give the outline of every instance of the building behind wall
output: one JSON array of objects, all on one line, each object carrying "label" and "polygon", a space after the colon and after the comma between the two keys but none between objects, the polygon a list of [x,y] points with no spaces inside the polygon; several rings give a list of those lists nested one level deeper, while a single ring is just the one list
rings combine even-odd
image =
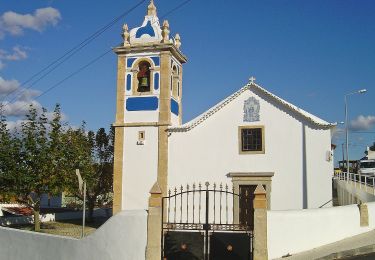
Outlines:
[{"label": "building behind wall", "polygon": [[181,40],[179,35],[170,36],[169,22],[165,21],[160,25],[154,3],[151,1],[142,25],[129,31],[126,24],[123,29],[124,43],[113,50],[118,56],[117,105],[115,126],[116,130],[114,177],[114,212],[126,209],[146,209],[150,189],[156,182],[165,196],[169,188],[187,184],[211,182],[233,185],[236,192],[252,188],[261,183],[266,189],[270,209],[291,209],[316,208],[331,200],[331,174],[333,170],[333,161],[331,157],[331,130],[333,125],[293,105],[271,93],[256,83],[254,77],[246,85],[192,121],[182,124],[182,110],[183,64],[187,62],[187,58],[181,51]]}]

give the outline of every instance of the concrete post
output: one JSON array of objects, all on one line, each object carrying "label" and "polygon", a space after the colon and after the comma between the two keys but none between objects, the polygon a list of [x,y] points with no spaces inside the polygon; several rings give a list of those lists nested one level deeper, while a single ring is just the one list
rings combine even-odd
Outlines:
[{"label": "concrete post", "polygon": [[254,255],[253,260],[268,260],[267,235],[267,205],[266,192],[262,185],[258,184],[258,185],[254,193],[255,197],[253,202],[254,208],[254,252],[253,250]]},{"label": "concrete post", "polygon": [[148,214],[147,238],[146,260],[160,260],[161,254],[161,235],[162,213],[162,192],[158,183],[156,182],[150,191]]},{"label": "concrete post", "polygon": [[363,203],[362,203],[358,204],[358,205],[360,213],[360,226],[363,227],[367,227],[369,226],[369,222],[368,209],[367,204]]}]

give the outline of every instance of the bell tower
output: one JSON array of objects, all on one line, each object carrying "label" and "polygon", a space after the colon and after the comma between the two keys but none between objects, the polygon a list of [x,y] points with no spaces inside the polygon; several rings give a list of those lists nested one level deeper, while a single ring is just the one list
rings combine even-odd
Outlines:
[{"label": "bell tower", "polygon": [[179,34],[174,37],[170,37],[170,30],[169,23],[165,20],[161,27],[157,15],[157,10],[153,0],[151,0],[147,9],[147,13],[141,26],[130,30],[125,23],[122,34],[123,42],[120,46],[113,48],[118,57],[117,74],[117,88],[115,130],[114,179],[113,188],[114,192],[113,209],[114,213],[127,209],[146,209],[149,191],[156,181],[162,191],[166,195],[168,168],[168,144],[167,127],[181,125],[182,107],[181,103],[182,89],[182,66],[187,60],[180,50],[181,42]]}]

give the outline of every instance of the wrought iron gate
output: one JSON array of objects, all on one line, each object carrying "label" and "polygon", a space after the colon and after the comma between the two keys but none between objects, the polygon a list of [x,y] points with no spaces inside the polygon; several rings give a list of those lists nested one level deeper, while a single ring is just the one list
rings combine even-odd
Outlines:
[{"label": "wrought iron gate", "polygon": [[213,184],[210,188],[210,184],[207,181],[204,188],[201,184],[191,186],[187,185],[185,189],[181,186],[179,189],[169,190],[168,195],[162,199],[162,260],[178,260],[182,259],[197,260],[231,260],[252,260],[253,244],[253,234],[251,228],[251,223],[247,223],[246,217],[241,221],[239,217],[240,213],[239,202],[242,196],[226,186]]}]

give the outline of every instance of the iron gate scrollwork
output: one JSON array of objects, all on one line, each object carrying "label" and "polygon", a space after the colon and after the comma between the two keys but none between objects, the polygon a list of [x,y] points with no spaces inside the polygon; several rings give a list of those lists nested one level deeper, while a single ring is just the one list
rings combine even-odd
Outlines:
[{"label": "iron gate scrollwork", "polygon": [[252,225],[245,220],[239,220],[240,211],[239,206],[241,195],[235,193],[233,189],[229,189],[228,185],[223,186],[214,184],[210,187],[210,185],[207,181],[204,188],[200,183],[191,187],[188,184],[184,190],[182,185],[179,189],[169,190],[167,196],[162,198],[162,260],[180,260],[184,259],[195,260],[231,260],[251,260],[253,248],[253,233],[251,229]]}]

